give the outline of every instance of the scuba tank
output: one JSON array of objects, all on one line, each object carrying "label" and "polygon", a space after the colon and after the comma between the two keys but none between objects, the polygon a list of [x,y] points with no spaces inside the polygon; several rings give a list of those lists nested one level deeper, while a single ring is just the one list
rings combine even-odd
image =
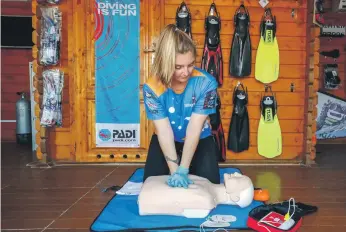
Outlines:
[{"label": "scuba tank", "polygon": [[17,143],[30,143],[31,145],[31,114],[30,105],[29,101],[25,98],[25,93],[23,92],[16,92],[18,93],[16,94],[21,96],[19,100],[16,103],[16,137]]}]

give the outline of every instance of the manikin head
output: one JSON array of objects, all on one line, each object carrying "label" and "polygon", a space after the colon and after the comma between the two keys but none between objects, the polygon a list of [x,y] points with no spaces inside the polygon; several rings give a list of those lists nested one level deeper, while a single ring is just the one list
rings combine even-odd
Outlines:
[{"label": "manikin head", "polygon": [[226,191],[226,192],[229,196],[230,201],[231,201],[243,208],[246,207],[252,203],[254,195],[254,187],[252,182],[250,178],[246,176],[236,172],[232,174],[225,173],[224,176],[224,180]]},{"label": "manikin head", "polygon": [[157,43],[155,50],[155,57],[154,62],[152,66],[152,75],[158,77],[165,86],[170,87],[172,82],[181,83],[186,83],[190,77],[192,73],[194,67],[196,55],[197,54],[195,45],[191,38],[185,33],[179,29],[173,24],[169,24],[164,28],[159,37]]}]

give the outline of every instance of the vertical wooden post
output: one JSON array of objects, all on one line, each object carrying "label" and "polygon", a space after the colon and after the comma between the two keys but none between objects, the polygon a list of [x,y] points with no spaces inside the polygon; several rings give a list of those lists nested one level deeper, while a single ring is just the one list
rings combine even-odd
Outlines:
[{"label": "vertical wooden post", "polygon": [[37,8],[37,2],[32,0],[32,14],[33,12],[32,21],[32,26],[34,30],[32,34],[32,40],[34,44],[32,49],[33,59],[33,70],[35,74],[33,82],[34,82],[34,87],[38,90],[35,93],[35,101],[38,103],[35,108],[35,115],[36,119],[35,124],[36,129],[38,132],[36,138],[36,144],[38,144],[36,155],[41,162],[46,164],[50,161],[48,152],[49,150],[48,139],[48,129],[44,127],[40,126],[40,117],[42,108],[43,100],[42,102],[43,96],[43,85],[42,68],[39,64],[39,50],[40,42],[39,35],[38,31],[40,31],[40,17],[37,13],[40,9]]},{"label": "vertical wooden post", "polygon": [[48,161],[48,133],[47,128],[41,126],[40,129],[40,137],[41,141],[40,146],[42,154],[42,158],[41,160],[43,163],[47,163]]},{"label": "vertical wooden post", "polygon": [[316,139],[315,135],[316,131],[316,120],[315,120],[317,108],[317,93],[319,85],[319,55],[320,41],[318,37],[319,33],[319,27],[313,24],[314,10],[314,0],[309,0],[308,4],[308,8],[307,37],[307,70],[308,68],[307,77],[306,100],[307,108],[305,116],[305,122],[306,126],[305,131],[305,137],[306,141],[305,144],[305,164],[310,166],[315,164],[316,152],[315,147],[316,143]]}]

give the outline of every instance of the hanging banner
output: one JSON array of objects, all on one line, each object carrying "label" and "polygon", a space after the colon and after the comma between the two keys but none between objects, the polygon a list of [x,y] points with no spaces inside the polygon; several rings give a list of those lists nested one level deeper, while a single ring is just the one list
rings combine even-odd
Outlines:
[{"label": "hanging banner", "polygon": [[95,88],[96,120],[96,147],[140,147],[140,100],[139,96],[140,52],[139,48],[140,38],[140,0],[124,0],[120,1],[106,0],[95,0],[95,24],[96,24],[94,36],[95,44]]},{"label": "hanging banner", "polygon": [[335,138],[346,137],[346,100],[341,99],[327,93],[318,92],[318,103],[317,107],[318,111],[317,120],[317,124],[316,139],[328,139]]}]

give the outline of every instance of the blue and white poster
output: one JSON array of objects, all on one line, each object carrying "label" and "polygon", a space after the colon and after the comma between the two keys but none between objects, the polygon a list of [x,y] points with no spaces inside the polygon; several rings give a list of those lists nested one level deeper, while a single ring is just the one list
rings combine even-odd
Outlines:
[{"label": "blue and white poster", "polygon": [[317,125],[316,138],[321,140],[324,139],[330,139],[335,138],[346,137],[346,99],[341,99],[337,97],[327,93],[321,92],[317,92],[318,96],[318,103],[317,107],[318,113],[316,121],[317,121]]},{"label": "blue and white poster", "polygon": [[95,68],[96,132],[96,147],[140,147],[140,98],[139,94],[140,78],[140,8],[140,0],[124,0],[120,1],[110,0],[95,0],[95,31],[94,35],[95,45]]}]

